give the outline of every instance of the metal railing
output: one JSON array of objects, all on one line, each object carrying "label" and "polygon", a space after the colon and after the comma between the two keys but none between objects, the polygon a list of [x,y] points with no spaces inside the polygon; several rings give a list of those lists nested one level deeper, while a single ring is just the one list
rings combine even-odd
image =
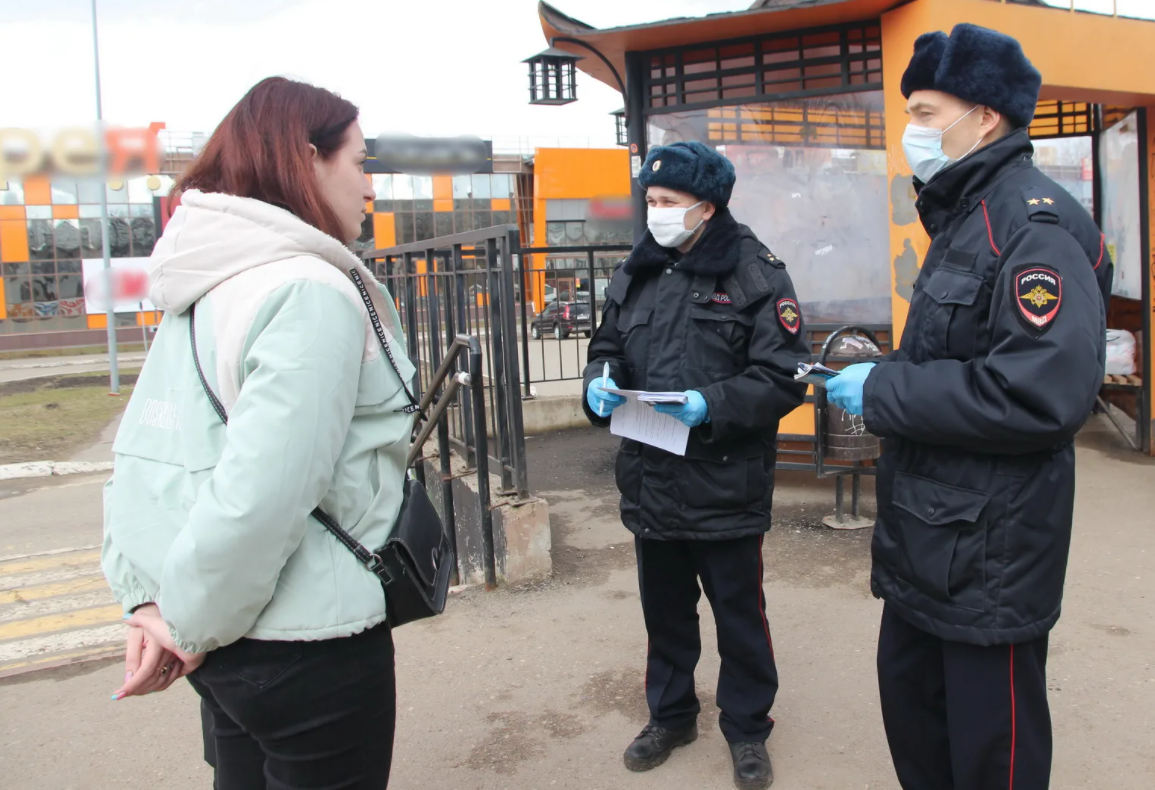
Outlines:
[{"label": "metal railing", "polygon": [[[496,563],[490,488],[487,431],[478,429],[477,423],[484,424],[485,404],[482,370],[482,348],[477,338],[460,334],[451,343],[420,401],[418,410],[427,418],[410,449],[406,467],[412,467],[422,457],[425,445],[434,430],[438,430],[441,499],[445,521],[455,556],[459,557],[454,502],[450,431],[446,415],[450,408],[461,401],[460,392],[463,387],[470,390],[471,416],[481,415],[470,432],[475,441],[473,457],[477,481],[481,520],[481,539],[485,584],[488,590],[496,587]],[[423,465],[417,465],[419,478],[426,485]],[[461,357],[468,359],[463,367]]]},{"label": "metal railing", "polygon": [[[524,395],[531,395],[533,382],[546,383],[581,379],[585,366],[585,344],[580,342],[581,336],[590,337],[597,328],[604,302],[604,288],[598,289],[599,282],[608,283],[616,266],[633,247],[628,244],[528,247],[519,249],[520,294],[529,294],[531,278],[544,279],[544,284],[554,290],[554,299],[539,306],[524,298],[520,300],[522,368]],[[555,328],[563,325],[560,320],[547,314],[551,302],[557,310],[560,304],[579,304],[584,302],[589,308],[588,329],[580,328],[573,333],[576,342],[565,345],[571,331],[567,327],[558,332]],[[573,261],[573,266],[557,266],[565,260]],[[546,256],[545,265],[538,265],[537,258]],[[586,279],[585,293],[582,297],[581,279]]]},{"label": "metal railing", "polygon": [[[479,468],[484,453],[500,471],[500,494],[525,498],[529,496],[523,417],[519,388],[520,374],[515,342],[517,318],[514,307],[514,257],[519,247],[517,226],[506,225],[361,253],[363,258],[394,297],[404,325],[410,358],[417,368],[415,386],[424,403],[436,403],[446,417],[446,444],[458,448],[470,468]],[[475,337],[482,355],[480,374],[473,379],[474,399],[446,394],[444,403],[435,400],[437,387],[433,386],[440,371],[461,372],[460,355],[442,356],[443,344],[451,348],[459,334]],[[496,454],[491,456],[486,435],[493,435]]]}]

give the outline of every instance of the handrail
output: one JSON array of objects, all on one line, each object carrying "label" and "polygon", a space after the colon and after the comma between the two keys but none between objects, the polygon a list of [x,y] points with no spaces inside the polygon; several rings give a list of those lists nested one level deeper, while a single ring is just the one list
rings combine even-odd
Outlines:
[{"label": "handrail", "polygon": [[[444,517],[451,526],[451,540],[457,553],[457,541],[452,489],[452,477],[448,455],[448,426],[442,424],[443,417],[462,387],[470,389],[473,401],[473,415],[475,423],[476,472],[481,515],[481,539],[486,589],[496,588],[496,567],[489,473],[488,438],[485,417],[485,399],[482,372],[482,348],[478,338],[470,335],[458,335],[450,345],[436,373],[428,384],[420,404],[420,414],[424,415],[436,397],[436,404],[425,420],[417,437],[410,446],[406,468],[410,467],[421,457],[424,446],[436,428],[441,430],[440,452]],[[467,351],[469,356],[468,371],[452,371],[461,353]],[[438,399],[437,392],[444,385],[444,391]]]}]

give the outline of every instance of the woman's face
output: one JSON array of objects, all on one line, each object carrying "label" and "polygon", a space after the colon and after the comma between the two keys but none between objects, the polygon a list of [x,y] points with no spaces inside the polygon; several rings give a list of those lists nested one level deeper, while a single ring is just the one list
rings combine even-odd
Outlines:
[{"label": "woman's face", "polygon": [[375,200],[375,194],[369,181],[364,174],[364,163],[367,157],[365,141],[359,123],[355,122],[347,129],[342,146],[328,159],[323,159],[314,148],[313,162],[321,194],[335,214],[340,223],[343,234],[342,242],[350,243],[360,237],[366,204]]}]

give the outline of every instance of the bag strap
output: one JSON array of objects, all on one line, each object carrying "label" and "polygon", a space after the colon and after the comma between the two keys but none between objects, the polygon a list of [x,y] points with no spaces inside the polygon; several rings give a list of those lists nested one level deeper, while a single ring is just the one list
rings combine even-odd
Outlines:
[{"label": "bag strap", "polygon": [[[374,292],[379,299],[374,299],[356,268],[348,270],[348,275],[358,290],[366,307],[376,336],[389,362],[401,382],[406,395],[411,404],[398,411],[411,414],[420,411],[419,405],[401,374],[390,347],[380,316],[377,304],[381,296],[380,291],[374,288]],[[419,419],[426,419],[425,415],[421,412]]]},{"label": "bag strap", "polygon": [[[383,581],[392,581],[390,576],[387,580],[388,573],[379,555],[367,549],[348,533],[330,516],[318,506],[312,512],[312,516],[316,519],[343,544],[372,572],[380,576],[384,573]],[[189,309],[190,339],[194,363],[202,386],[216,413],[224,424],[228,425],[228,417],[224,406],[210,386],[201,366],[197,349],[195,322],[195,302]],[[383,332],[378,339],[384,337]]]}]

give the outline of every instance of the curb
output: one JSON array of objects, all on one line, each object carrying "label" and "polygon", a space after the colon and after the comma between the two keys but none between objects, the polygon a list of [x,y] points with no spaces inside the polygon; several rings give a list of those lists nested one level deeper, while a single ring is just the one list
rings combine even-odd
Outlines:
[{"label": "curb", "polygon": [[[28,363],[7,365],[0,370],[8,370],[57,369],[71,367],[108,365],[107,359],[91,359],[83,360],[66,358],[61,360],[44,361]],[[137,362],[143,362],[147,356],[143,354],[131,354],[129,355],[118,355],[118,363]]]},{"label": "curb", "polygon": [[56,462],[46,461],[16,464],[0,465],[0,481],[80,474],[87,474],[112,471],[114,466],[113,462]]}]

